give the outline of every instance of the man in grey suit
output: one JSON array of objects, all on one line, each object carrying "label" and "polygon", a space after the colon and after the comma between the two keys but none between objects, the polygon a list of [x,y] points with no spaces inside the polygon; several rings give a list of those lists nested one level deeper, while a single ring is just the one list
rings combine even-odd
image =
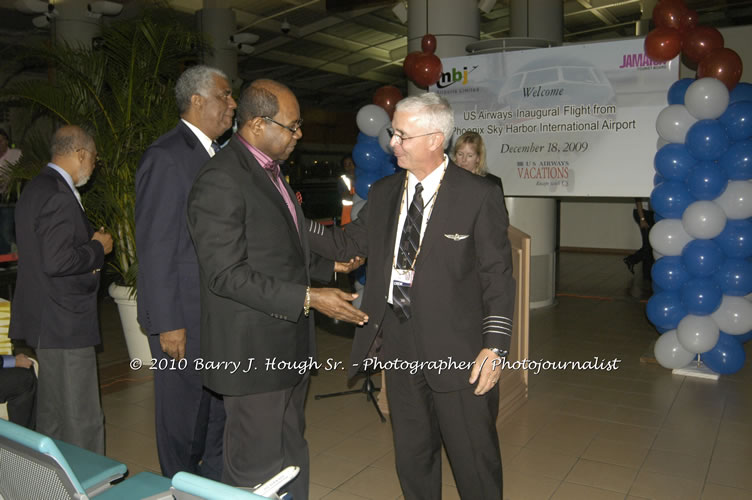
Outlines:
[{"label": "man in grey suit", "polygon": [[188,231],[185,215],[188,195],[195,176],[204,163],[219,149],[215,140],[231,127],[236,106],[227,77],[219,70],[205,66],[193,66],[185,71],[176,82],[175,94],[181,118],[176,127],[157,139],[143,154],[136,176],[136,242],[139,261],[138,284],[138,320],[143,329],[148,333],[152,356],[165,364],[154,372],[157,446],[162,473],[169,477],[180,471],[195,473],[216,480],[221,479],[222,463],[222,437],[225,417],[221,398],[202,387],[200,371],[195,370],[195,360],[199,357],[200,321],[199,273],[195,250]]},{"label": "man in grey suit", "polygon": [[328,282],[334,269],[331,261],[311,257],[300,205],[279,171],[279,162],[288,158],[302,134],[299,104],[288,87],[270,80],[253,81],[240,98],[238,109],[238,131],[229,144],[202,168],[195,181],[188,200],[189,226],[197,251],[201,273],[201,356],[214,367],[203,372],[205,386],[223,395],[227,417],[225,432],[223,481],[232,485],[255,486],[290,465],[302,468],[288,490],[296,500],[308,499],[309,461],[303,410],[312,360],[316,358],[313,316],[308,314],[311,308],[341,320],[363,324],[368,318],[349,303],[355,296],[332,288],[311,288],[311,279]]},{"label": "man in grey suit", "polygon": [[97,152],[93,138],[79,127],[70,125],[59,128],[54,134],[51,145],[51,161],[23,190],[16,207],[17,244],[19,256],[17,286],[13,300],[9,336],[14,339],[22,339],[35,350],[40,366],[38,382],[37,430],[44,434],[104,455],[104,427],[100,399],[94,346],[100,343],[97,307],[97,294],[104,257],[112,251],[112,237],[102,229],[95,231],[87,220],[77,188],[85,185],[94,170]]},{"label": "man in grey suit", "polygon": [[514,300],[511,253],[507,235],[508,221],[501,190],[497,184],[459,168],[444,155],[454,128],[453,112],[444,98],[432,93],[400,100],[392,119],[391,144],[403,172],[385,178],[372,185],[366,204],[356,219],[342,230],[326,230],[312,221],[308,225],[312,250],[324,256],[341,260],[364,255],[368,260],[367,277],[362,310],[371,317],[369,324],[355,333],[350,366],[351,377],[360,369],[385,369],[398,475],[406,500],[441,498],[441,447],[444,443],[462,499],[502,499],[502,468],[496,427],[499,399],[497,382],[501,374],[500,362],[509,350]]}]

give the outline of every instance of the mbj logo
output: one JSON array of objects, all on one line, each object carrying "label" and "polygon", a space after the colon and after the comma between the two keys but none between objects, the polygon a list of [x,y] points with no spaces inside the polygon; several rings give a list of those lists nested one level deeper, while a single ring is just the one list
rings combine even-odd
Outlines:
[{"label": "mbj logo", "polygon": [[437,82],[437,87],[441,89],[448,87],[456,83],[461,82],[462,86],[468,84],[468,74],[478,68],[477,64],[470,69],[466,65],[461,72],[458,68],[453,68],[448,72],[442,73],[439,82]]}]

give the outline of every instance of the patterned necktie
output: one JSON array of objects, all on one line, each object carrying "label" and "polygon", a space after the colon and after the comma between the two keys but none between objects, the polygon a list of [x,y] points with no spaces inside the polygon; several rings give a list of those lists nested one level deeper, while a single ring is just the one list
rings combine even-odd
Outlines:
[{"label": "patterned necktie", "polygon": [[[423,186],[419,182],[415,188],[415,192],[404,222],[398,250],[397,263],[397,269],[413,269],[413,265],[420,243],[420,236],[423,217],[424,203],[422,196]],[[393,287],[393,309],[401,321],[405,321],[411,317],[410,297],[409,296],[410,287],[394,284]]]},{"label": "patterned necktie", "polygon": [[221,150],[221,148],[219,144],[215,141],[214,140],[211,144],[211,147],[215,154]]}]

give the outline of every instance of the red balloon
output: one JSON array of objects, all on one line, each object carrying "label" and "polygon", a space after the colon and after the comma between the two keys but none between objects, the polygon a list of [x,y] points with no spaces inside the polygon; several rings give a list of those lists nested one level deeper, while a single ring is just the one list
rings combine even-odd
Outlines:
[{"label": "red balloon", "polygon": [[652,60],[659,62],[665,62],[670,60],[677,56],[681,50],[681,37],[678,30],[671,28],[656,28],[649,33],[644,41],[645,52]]},{"label": "red balloon", "polygon": [[413,72],[415,67],[415,63],[418,56],[422,53],[419,51],[415,51],[408,54],[405,58],[403,64],[403,69],[408,79],[413,80]]},{"label": "red balloon", "polygon": [[721,33],[716,29],[712,27],[701,25],[685,33],[682,37],[682,54],[689,60],[696,63],[702,60],[711,52],[716,49],[724,47],[724,39]]},{"label": "red balloon", "polygon": [[373,97],[373,103],[383,108],[388,114],[391,120],[396,105],[403,97],[401,91],[396,87],[391,85],[387,85],[376,90]]},{"label": "red balloon", "polygon": [[688,9],[682,0],[661,0],[653,9],[652,17],[656,28],[662,28],[660,27],[679,29],[681,28],[682,20],[688,12]]},{"label": "red balloon", "polygon": [[415,63],[415,67],[412,81],[421,87],[426,88],[438,81],[441,75],[442,69],[442,64],[440,59],[434,54],[420,53]]},{"label": "red balloon", "polygon": [[422,37],[421,45],[422,51],[425,53],[433,54],[436,49],[437,41],[435,36],[431,34],[427,34]]},{"label": "red balloon", "polygon": [[697,27],[698,17],[697,11],[691,9],[687,9],[685,14],[681,20],[679,30],[683,33],[691,30]]},{"label": "red balloon", "polygon": [[731,91],[741,79],[743,64],[741,59],[737,53],[731,49],[725,48],[719,48],[712,51],[700,61],[697,70],[697,78],[711,77],[721,80],[726,86]]}]

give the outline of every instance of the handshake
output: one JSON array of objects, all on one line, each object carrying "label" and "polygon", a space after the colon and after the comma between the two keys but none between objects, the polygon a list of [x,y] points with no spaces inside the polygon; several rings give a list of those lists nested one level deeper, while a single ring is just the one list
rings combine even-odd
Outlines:
[{"label": "handshake", "polygon": [[[354,293],[347,293],[335,288],[310,288],[310,307],[334,319],[356,324],[362,326],[368,322],[368,316],[350,303],[359,296]],[[335,262],[334,267],[334,271],[340,273],[348,273],[358,268],[365,262],[365,258],[358,256],[351,259],[347,262]]]}]

